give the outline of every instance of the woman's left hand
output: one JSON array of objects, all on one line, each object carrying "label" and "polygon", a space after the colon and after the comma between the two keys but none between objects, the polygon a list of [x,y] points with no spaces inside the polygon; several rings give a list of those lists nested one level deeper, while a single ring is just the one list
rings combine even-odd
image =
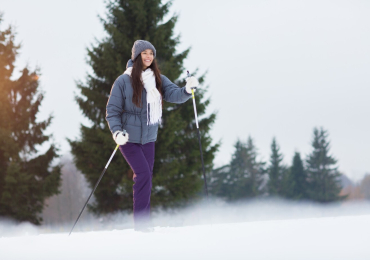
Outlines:
[{"label": "woman's left hand", "polygon": [[187,77],[186,80],[187,83],[185,87],[186,87],[186,91],[190,94],[192,93],[191,88],[192,90],[193,88],[195,93],[197,86],[198,88],[199,83],[197,79],[193,76],[189,77]]}]

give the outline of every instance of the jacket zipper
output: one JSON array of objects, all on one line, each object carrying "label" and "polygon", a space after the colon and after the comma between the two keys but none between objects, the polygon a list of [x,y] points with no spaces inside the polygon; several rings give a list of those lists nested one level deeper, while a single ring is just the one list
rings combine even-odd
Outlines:
[{"label": "jacket zipper", "polygon": [[[140,140],[141,144],[143,144],[142,141],[143,130],[142,127],[142,117],[141,119],[142,113],[143,108],[144,104],[141,109],[140,115],[141,129],[141,142]],[[143,103],[143,96],[144,96],[142,93],[142,105]],[[145,92],[145,90],[142,91]]]}]

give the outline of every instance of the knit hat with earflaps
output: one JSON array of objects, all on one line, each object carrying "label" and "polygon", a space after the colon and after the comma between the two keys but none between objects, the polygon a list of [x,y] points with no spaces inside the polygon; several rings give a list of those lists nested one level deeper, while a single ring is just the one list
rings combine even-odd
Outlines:
[{"label": "knit hat with earflaps", "polygon": [[156,50],[153,45],[149,42],[144,40],[139,40],[135,41],[133,46],[132,49],[132,53],[131,60],[134,61],[138,55],[142,52],[147,49],[151,49],[153,52],[155,58],[156,54]]}]

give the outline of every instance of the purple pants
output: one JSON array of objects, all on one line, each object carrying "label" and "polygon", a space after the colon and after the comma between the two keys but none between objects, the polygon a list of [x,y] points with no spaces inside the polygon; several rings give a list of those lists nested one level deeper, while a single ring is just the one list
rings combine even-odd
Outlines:
[{"label": "purple pants", "polygon": [[119,149],[134,173],[133,178],[134,183],[133,188],[133,201],[134,223],[135,229],[139,229],[139,228],[148,224],[150,220],[150,200],[152,184],[153,168],[154,163],[155,147],[155,142],[146,143],[144,145],[136,143],[129,143],[129,142],[124,145],[120,145]]}]

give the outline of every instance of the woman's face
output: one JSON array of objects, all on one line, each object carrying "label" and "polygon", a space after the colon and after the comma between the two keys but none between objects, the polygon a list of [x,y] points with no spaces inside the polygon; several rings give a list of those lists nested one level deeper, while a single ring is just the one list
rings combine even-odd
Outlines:
[{"label": "woman's face", "polygon": [[144,70],[152,64],[154,57],[153,51],[151,49],[147,49],[142,52],[141,51],[141,55],[143,66],[143,68]]}]

